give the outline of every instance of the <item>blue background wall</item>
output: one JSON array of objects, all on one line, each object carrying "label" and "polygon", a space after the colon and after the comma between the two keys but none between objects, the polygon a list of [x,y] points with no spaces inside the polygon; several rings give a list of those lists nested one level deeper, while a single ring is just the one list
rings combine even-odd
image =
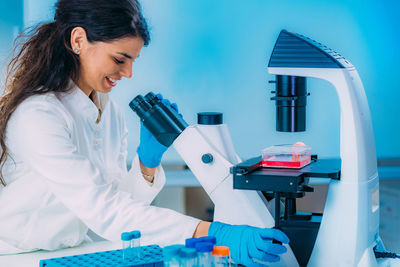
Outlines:
[{"label": "blue background wall", "polygon": [[[149,47],[145,48],[134,66],[134,77],[129,80],[122,80],[112,93],[113,98],[123,107],[130,131],[130,157],[132,157],[138,142],[138,120],[128,107],[129,101],[139,93],[143,94],[150,90],[160,92],[178,104],[185,119],[190,123],[196,123],[196,113],[200,111],[218,111],[223,112],[238,153],[243,159],[258,154],[261,149],[272,144],[291,143],[301,140],[313,147],[314,152],[322,156],[339,156],[339,105],[334,88],[326,82],[312,79],[307,80],[310,95],[307,109],[307,132],[294,134],[275,132],[275,104],[269,100],[273,87],[266,82],[274,77],[267,74],[266,65],[276,39],[281,29],[288,29],[315,39],[342,54],[357,68],[363,82],[370,106],[375,133],[378,157],[383,158],[400,157],[400,121],[397,103],[400,96],[400,87],[398,83],[400,55],[397,46],[400,40],[398,14],[400,10],[400,4],[393,0],[373,1],[369,0],[337,1],[309,0],[302,1],[286,0],[277,1],[261,0],[242,1],[234,0],[204,0],[192,1],[170,0],[142,0],[142,6],[151,26],[152,42]],[[24,26],[29,26],[42,20],[51,20],[55,0],[24,0]],[[169,150],[163,162],[181,161],[173,150]],[[8,26],[1,17],[1,29]]]},{"label": "blue background wall", "polygon": [[[1,79],[2,82],[4,78],[5,69],[8,62],[11,58],[10,56],[10,52],[12,48],[12,44],[14,40],[18,35],[18,33],[22,30],[23,26],[23,0],[8,1],[4,0],[0,0],[0,8],[1,12],[0,17],[0,61]],[[7,10],[12,10],[12,12],[7,12]]]}]

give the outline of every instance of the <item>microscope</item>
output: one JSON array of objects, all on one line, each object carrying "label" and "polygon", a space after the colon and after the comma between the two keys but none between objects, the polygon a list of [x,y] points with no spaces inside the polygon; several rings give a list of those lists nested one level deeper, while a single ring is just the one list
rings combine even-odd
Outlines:
[{"label": "microscope", "polygon": [[[272,100],[276,101],[277,113],[276,127],[278,131],[289,132],[305,131],[307,93],[306,86],[306,78],[316,78],[326,80],[334,86],[338,95],[340,104],[340,159],[319,159],[316,155],[312,156],[310,164],[299,169],[264,168],[261,163],[261,156],[242,161],[235,152],[227,127],[223,123],[222,114],[214,113],[198,113],[198,125],[188,125],[177,112],[156,99],[152,93],[145,96],[137,96],[129,105],[138,114],[142,122],[161,144],[174,147],[196,177],[215,205],[214,220],[235,224],[246,224],[259,227],[278,227],[290,237],[291,241],[287,246],[288,252],[281,256],[281,261],[268,266],[308,266],[312,267],[329,266],[379,266],[373,248],[383,247],[379,237],[379,179],[378,175],[375,144],[370,113],[364,89],[359,76],[354,66],[342,56],[314,40],[293,32],[281,30],[268,64],[268,72],[277,76],[273,82],[276,86]],[[329,189],[323,214],[296,214],[296,199],[314,191],[309,182],[310,177],[329,178]],[[283,216],[281,212],[281,201],[285,202]]]}]

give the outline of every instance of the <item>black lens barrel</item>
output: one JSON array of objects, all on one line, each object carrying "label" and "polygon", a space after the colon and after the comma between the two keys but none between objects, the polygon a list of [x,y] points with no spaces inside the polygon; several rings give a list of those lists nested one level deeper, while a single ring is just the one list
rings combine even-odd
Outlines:
[{"label": "black lens barrel", "polygon": [[277,112],[276,123],[276,130],[282,132],[301,132],[306,130],[306,109],[307,99],[306,78],[304,77],[280,75],[277,75],[275,96],[270,99],[276,101]]}]

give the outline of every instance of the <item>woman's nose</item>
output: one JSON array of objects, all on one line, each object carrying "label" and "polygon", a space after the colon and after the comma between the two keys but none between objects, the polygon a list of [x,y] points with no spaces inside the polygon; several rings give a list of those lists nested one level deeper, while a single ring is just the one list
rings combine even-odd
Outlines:
[{"label": "woman's nose", "polygon": [[127,78],[131,78],[132,76],[132,62],[129,63],[125,64],[124,64],[121,70],[120,74],[125,77]]}]

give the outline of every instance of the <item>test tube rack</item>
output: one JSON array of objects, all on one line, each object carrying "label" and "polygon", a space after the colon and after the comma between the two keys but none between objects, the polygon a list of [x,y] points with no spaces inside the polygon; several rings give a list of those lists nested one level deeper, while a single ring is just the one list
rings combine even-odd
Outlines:
[{"label": "test tube rack", "polygon": [[116,250],[112,250],[108,251],[84,254],[71,256],[48,259],[42,260],[41,259],[39,267],[74,267],[78,266],[83,267],[92,267],[96,266],[100,267],[113,267],[117,266],[122,267],[134,267],[138,266],[143,267],[159,267],[164,266],[162,248],[157,245],[152,245],[148,246],[141,246],[141,256],[139,259],[135,259],[128,262],[123,261],[122,253],[122,249]]}]

